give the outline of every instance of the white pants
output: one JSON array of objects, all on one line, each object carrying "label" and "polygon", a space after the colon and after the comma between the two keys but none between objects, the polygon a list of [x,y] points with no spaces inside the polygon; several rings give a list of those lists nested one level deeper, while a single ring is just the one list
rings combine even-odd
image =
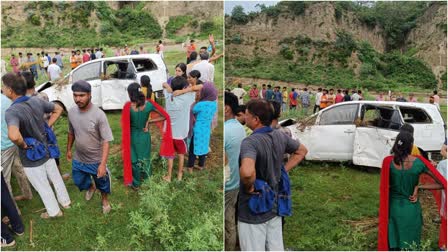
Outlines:
[{"label": "white pants", "polygon": [[277,216],[272,219],[264,223],[258,224],[250,224],[238,221],[238,231],[239,237],[240,247],[242,251],[284,251],[282,232],[282,217]]},{"label": "white pants", "polygon": [[[54,159],[50,159],[40,166],[36,167],[24,167],[25,173],[29,180],[31,184],[39,194],[44,204],[49,216],[56,216],[60,210],[58,202],[63,206],[68,206],[71,202],[67,190],[57,167],[56,163]],[[57,201],[54,193],[49,181],[51,181],[56,191]]]}]

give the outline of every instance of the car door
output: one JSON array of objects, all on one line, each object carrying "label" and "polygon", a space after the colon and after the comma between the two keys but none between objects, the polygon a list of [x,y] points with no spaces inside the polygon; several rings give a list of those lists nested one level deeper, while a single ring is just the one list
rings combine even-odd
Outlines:
[{"label": "car door", "polygon": [[[71,82],[72,84],[79,80],[84,80],[88,82],[91,86],[91,94],[92,98],[91,102],[97,106],[101,106],[102,102],[101,87],[101,81],[100,77],[101,71],[101,61],[96,61],[98,62],[85,63],[73,70],[71,74]],[[71,92],[71,87],[70,90]]]},{"label": "car door", "polygon": [[291,126],[289,127],[293,136],[307,147],[308,151],[306,159],[311,160],[322,160],[339,161],[352,160],[355,126],[354,122],[357,114],[359,105],[356,102],[351,104],[344,104],[333,106],[320,112],[314,125],[302,126],[303,127]]},{"label": "car door", "polygon": [[157,94],[158,98],[162,92],[163,88],[163,83],[167,81],[168,76],[166,67],[164,62],[159,55],[151,55],[151,57],[132,58],[132,63],[136,69],[138,81],[143,75],[147,75],[150,79],[153,92]]},{"label": "car door", "polygon": [[103,78],[101,82],[101,87],[102,105],[101,105],[104,110],[109,110],[122,109],[125,103],[130,100],[127,92],[127,88],[130,83],[136,82],[136,78],[135,69],[131,63],[130,65],[128,60],[113,60],[111,61],[104,61],[103,68]]},{"label": "car door", "polygon": [[398,106],[399,109],[405,123],[410,123],[414,128],[414,142],[416,145],[424,150],[429,151],[440,150],[445,136],[444,131],[443,119],[441,119],[440,113],[434,113],[435,111],[434,109],[432,115],[430,114],[430,110],[426,111],[423,107],[419,108],[419,107],[404,104]]},{"label": "car door", "polygon": [[[388,155],[389,155],[397,135],[402,124],[401,117],[398,110],[392,107],[377,107],[367,104],[363,104],[361,108],[361,122],[356,128],[354,133],[353,152],[353,163],[357,165],[381,168],[383,159]],[[374,110],[377,115],[367,119],[368,110]]]}]

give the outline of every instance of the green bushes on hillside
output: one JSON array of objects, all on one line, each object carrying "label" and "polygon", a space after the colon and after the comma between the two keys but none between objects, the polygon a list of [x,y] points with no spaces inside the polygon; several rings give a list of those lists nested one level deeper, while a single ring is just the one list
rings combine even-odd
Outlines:
[{"label": "green bushes on hillside", "polygon": [[170,17],[168,22],[165,28],[167,33],[168,38],[169,37],[173,37],[177,31],[187,25],[192,21],[193,17],[189,15],[184,15],[186,16],[174,16]]},{"label": "green bushes on hillside", "polygon": [[[286,38],[279,42],[279,57],[263,57],[263,55],[255,55],[254,59],[239,57],[226,60],[226,72],[230,75],[255,78],[261,78],[309,84],[318,84],[322,83],[326,85],[351,88],[360,87],[371,89],[402,88],[415,87],[425,89],[434,89],[437,84],[436,78],[429,67],[421,60],[410,54],[402,54],[397,51],[390,52],[383,54],[379,53],[366,41],[357,42],[348,32],[338,31],[336,42],[314,41],[307,37],[302,35],[296,37]],[[353,52],[361,62],[358,75],[353,71],[357,66],[348,64]],[[295,58],[294,55],[301,55]]]},{"label": "green bushes on hillside", "polygon": [[[157,39],[162,37],[162,29],[155,18],[144,8],[145,2],[141,2],[137,4],[124,4],[117,10],[112,9],[105,1],[92,2],[87,1],[63,2],[40,1],[26,3],[24,10],[27,14],[27,21],[18,28],[16,24],[8,23],[7,17],[3,15],[3,23],[1,37],[3,47],[41,47],[45,46],[64,47],[70,47],[77,46],[88,47],[96,45],[119,45],[140,43],[148,39]],[[178,42],[183,41],[187,38],[174,36],[175,32],[184,26],[188,25],[197,31],[187,36],[201,39],[207,39],[209,33],[215,34],[216,39],[222,38],[222,31],[223,21],[216,18],[212,20],[200,21],[191,16],[180,16],[171,18],[166,28],[168,37],[173,38]],[[100,22],[92,22],[91,17],[93,12]]]}]

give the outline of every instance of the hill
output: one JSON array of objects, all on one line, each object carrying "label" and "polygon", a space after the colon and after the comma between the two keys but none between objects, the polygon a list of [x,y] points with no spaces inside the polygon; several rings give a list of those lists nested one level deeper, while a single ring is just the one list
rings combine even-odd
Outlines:
[{"label": "hill", "polygon": [[247,13],[241,8],[234,8],[231,15],[226,16],[226,75],[230,77],[244,77],[270,79],[270,80],[343,87],[361,87],[375,89],[399,89],[403,87],[411,87],[422,89],[442,88],[442,83],[446,83],[446,43],[446,2],[382,2],[368,3],[346,2],[282,2],[274,6],[259,5],[260,11]]},{"label": "hill", "polygon": [[98,1],[78,1],[68,2],[36,1],[30,2],[2,1],[2,47],[64,47],[102,45],[116,46],[120,45],[141,43],[149,40],[164,39],[170,39],[176,42],[182,42],[189,38],[205,39],[209,33],[215,34],[219,39],[222,35],[222,2],[149,2],[127,1],[114,2]]}]

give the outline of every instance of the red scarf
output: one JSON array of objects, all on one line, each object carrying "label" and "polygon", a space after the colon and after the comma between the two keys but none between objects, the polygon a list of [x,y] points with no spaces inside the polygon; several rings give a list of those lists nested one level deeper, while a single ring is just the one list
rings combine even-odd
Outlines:
[{"label": "red scarf", "polygon": [[[389,250],[388,237],[389,204],[389,180],[390,166],[393,161],[393,156],[389,156],[384,159],[381,172],[380,189],[380,202],[379,215],[378,238],[378,251],[385,251]],[[446,180],[428,160],[421,156],[415,156],[423,162],[430,171],[442,184],[446,196],[447,190],[447,184]],[[442,222],[441,229],[439,235],[439,247],[446,246],[446,216],[445,218],[441,218]],[[438,206],[440,206],[440,192],[438,199],[435,195]],[[431,183],[435,182],[431,177]]]},{"label": "red scarf", "polygon": [[[130,116],[131,102],[127,102],[124,106],[122,113],[121,121],[122,131],[122,150],[123,166],[124,184],[128,185],[132,184],[132,173],[131,150],[131,139],[130,120]],[[162,136],[162,139],[160,147],[159,155],[163,157],[173,157],[175,154],[172,137],[172,134],[170,118],[168,114],[162,107],[152,100],[148,99],[147,101],[151,103],[166,119],[165,123],[156,123],[159,129]]]}]

